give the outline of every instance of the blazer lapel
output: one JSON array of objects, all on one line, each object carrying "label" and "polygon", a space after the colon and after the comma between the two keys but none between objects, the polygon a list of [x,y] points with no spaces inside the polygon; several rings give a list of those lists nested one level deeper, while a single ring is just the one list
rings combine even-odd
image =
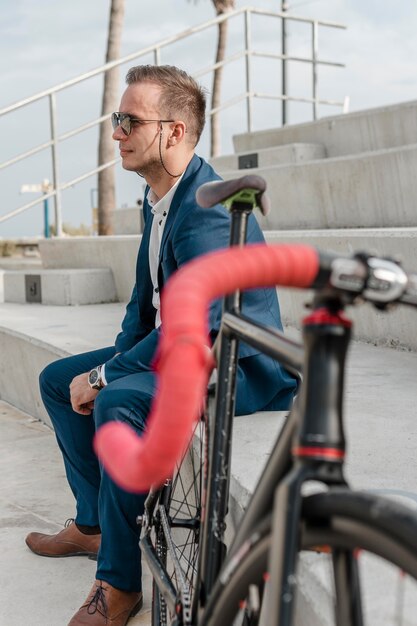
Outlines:
[{"label": "blazer lapel", "polygon": [[136,278],[137,296],[141,319],[145,324],[154,325],[155,313],[152,303],[153,287],[150,274],[149,261],[149,246],[152,223],[152,215],[147,204],[145,195],[144,210],[144,216],[146,214],[145,225],[137,259]]},{"label": "blazer lapel", "polygon": [[190,183],[190,179],[195,175],[202,165],[202,161],[195,153],[186,169],[183,177],[175,193],[171,203],[161,242],[159,258],[159,267],[162,259],[162,253],[170,231],[173,225],[178,209]]}]

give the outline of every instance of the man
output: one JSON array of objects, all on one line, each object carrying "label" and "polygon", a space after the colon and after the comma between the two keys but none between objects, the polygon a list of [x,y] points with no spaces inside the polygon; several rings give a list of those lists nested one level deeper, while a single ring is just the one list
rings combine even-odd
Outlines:
[{"label": "man", "polygon": [[[119,113],[113,114],[114,140],[118,141],[123,167],[144,177],[147,183],[144,205],[145,227],[138,256],[136,283],[115,346],[60,360],[48,366],[40,376],[42,398],[52,421],[63,457],[68,481],[76,500],[76,517],[57,535],[31,533],[25,541],[35,554],[54,557],[82,555],[97,556],[96,580],[85,602],[68,625],[124,626],[142,607],[140,552],[138,546],[139,532],[135,519],[143,510],[144,497],[127,493],[116,486],[99,465],[91,446],[96,428],[110,420],[126,421],[140,434],[144,429],[154,391],[154,375],[151,366],[160,330],[160,290],[173,271],[198,255],[229,244],[229,216],[222,206],[207,211],[196,206],[195,193],[200,184],[219,178],[206,162],[193,153],[203,129],[205,114],[205,96],[198,84],[183,71],[171,66],[137,66],[127,73],[127,88],[122,96]],[[291,403],[296,382],[275,363],[248,347],[242,346],[240,352],[237,399],[237,413],[242,414],[264,409],[287,409]],[[279,310],[275,290],[256,290],[244,295],[244,311],[263,322],[280,327]],[[213,339],[219,326],[221,307],[217,301],[210,310],[211,332]],[[264,240],[254,217],[250,221],[248,241],[254,242]]]}]

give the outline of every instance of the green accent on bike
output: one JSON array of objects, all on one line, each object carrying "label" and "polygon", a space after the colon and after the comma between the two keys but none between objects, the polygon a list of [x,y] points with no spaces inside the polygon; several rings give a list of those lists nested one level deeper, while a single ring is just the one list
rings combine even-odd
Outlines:
[{"label": "green accent on bike", "polygon": [[259,189],[246,188],[239,191],[223,201],[222,200],[222,204],[230,211],[232,206],[234,202],[238,202],[251,205],[251,208],[255,208],[259,206],[258,204],[257,197],[259,193]]}]

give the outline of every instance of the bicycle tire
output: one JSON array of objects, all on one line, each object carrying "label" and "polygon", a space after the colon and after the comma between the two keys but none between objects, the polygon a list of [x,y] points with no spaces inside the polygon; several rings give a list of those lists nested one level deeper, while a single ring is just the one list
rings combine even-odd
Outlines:
[{"label": "bicycle tire", "polygon": [[[202,499],[205,492],[207,475],[208,435],[208,422],[206,416],[202,416],[195,428],[192,442],[189,448],[178,463],[173,479],[161,490],[160,502],[164,507],[167,517],[170,534],[175,547],[175,551],[181,565],[186,582],[190,587],[189,602],[191,608],[195,592],[198,567],[200,528]],[[155,526],[155,549],[170,578],[178,592],[179,599],[181,585],[177,577],[170,554],[160,522],[156,521]],[[152,586],[152,626],[168,626],[173,618],[154,580]]]},{"label": "bicycle tire", "polygon": [[[353,550],[358,559],[360,570],[363,565],[367,572],[361,571],[361,594],[369,594],[369,583],[366,577],[377,567],[378,589],[382,585],[381,572],[394,576],[398,573],[400,583],[407,585],[408,603],[407,608],[411,610],[409,621],[393,616],[396,621],[388,621],[395,608],[394,603],[388,611],[387,606],[391,602],[388,592],[378,593],[376,606],[366,597],[365,609],[368,620],[363,622],[368,626],[380,626],[393,623],[411,626],[417,622],[417,516],[412,509],[397,502],[368,493],[355,492],[345,489],[335,489],[325,493],[303,498],[302,521],[300,525],[301,553],[308,559],[314,561],[314,554],[322,556],[329,548],[332,555],[338,550]],[[213,591],[212,600],[200,617],[201,626],[228,626],[241,624],[257,626],[262,609],[253,610],[248,603],[249,590],[263,588],[271,542],[271,516],[258,527],[240,551],[241,558],[225,564]],[[314,578],[308,579],[310,599],[316,600],[317,607],[304,605],[304,609],[309,611],[307,619],[303,619],[302,606],[294,620],[295,625],[322,626],[336,623],[331,606],[328,617],[323,614],[322,596],[317,599],[318,591],[329,591],[320,579]],[[328,563],[333,577],[333,563]],[[302,576],[297,571],[297,584]],[[301,604],[307,599],[298,597]],[[242,603],[246,603],[246,608],[242,610]],[[331,555],[327,554],[326,559],[331,559]],[[378,562],[370,564],[375,558]]]}]

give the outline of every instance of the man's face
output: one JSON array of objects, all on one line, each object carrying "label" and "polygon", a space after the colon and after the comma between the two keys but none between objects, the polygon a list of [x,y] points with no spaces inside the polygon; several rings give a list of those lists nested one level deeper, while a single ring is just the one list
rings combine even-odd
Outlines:
[{"label": "man's face", "polygon": [[[161,170],[159,151],[159,143],[160,125],[157,121],[144,124],[132,123],[131,134],[126,136],[119,126],[113,131],[113,139],[119,142],[119,147],[123,168],[132,171],[138,172],[145,176],[150,175],[156,176]],[[120,104],[119,112],[129,114],[133,117],[145,120],[158,120],[162,117],[159,111],[159,99],[161,91],[160,87],[153,83],[148,82],[129,85],[123,94]]]}]

